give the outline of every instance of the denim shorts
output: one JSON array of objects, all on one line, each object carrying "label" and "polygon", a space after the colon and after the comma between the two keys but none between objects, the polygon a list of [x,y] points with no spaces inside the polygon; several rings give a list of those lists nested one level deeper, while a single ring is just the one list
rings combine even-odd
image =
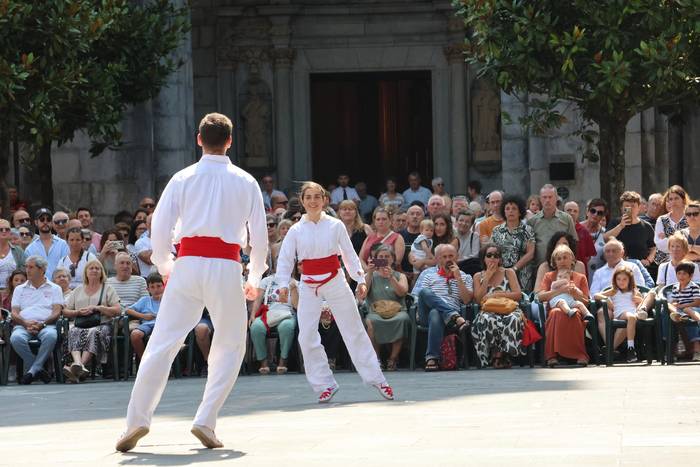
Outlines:
[{"label": "denim shorts", "polygon": [[153,324],[141,323],[135,328],[137,329],[144,333],[144,337],[147,336],[151,336],[149,335],[153,332],[154,326]]}]

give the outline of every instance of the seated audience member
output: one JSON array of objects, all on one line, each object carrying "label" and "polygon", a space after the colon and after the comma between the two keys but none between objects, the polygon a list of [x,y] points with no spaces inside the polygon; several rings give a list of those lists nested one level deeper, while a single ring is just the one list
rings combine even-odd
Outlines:
[{"label": "seated audience member", "polygon": [[[647,287],[648,288],[653,288],[656,286],[656,282],[652,277],[649,271],[642,263],[641,261],[636,259],[625,257],[625,261],[633,264],[637,266],[642,275],[644,282],[638,285]],[[655,264],[651,264],[650,266],[656,266]]]},{"label": "seated audience member", "polygon": [[431,184],[433,191],[433,195],[438,195],[442,197],[444,201],[444,208],[446,213],[451,213],[452,199],[446,191],[445,187],[445,183],[442,177],[436,177],[432,180]]},{"label": "seated audience member", "polygon": [[[133,222],[133,214],[126,210],[121,210],[114,215],[113,220],[116,227],[119,224],[124,224],[128,226]],[[125,235],[125,238],[129,236]]]},{"label": "seated audience member", "polygon": [[[257,361],[259,362],[259,373],[265,375],[270,374],[270,360],[267,345],[267,336],[272,329],[276,329],[279,338],[280,356],[276,368],[277,374],[284,374],[288,371],[287,362],[292,346],[295,340],[296,318],[295,309],[298,304],[298,294],[297,283],[293,278],[290,282],[290,291],[286,302],[279,302],[279,288],[273,274],[262,279],[258,287],[258,295],[252,306],[249,321],[250,335]],[[290,316],[280,321],[273,323],[267,320],[272,316],[267,313],[274,308],[275,313],[288,312]]]},{"label": "seated audience member", "polygon": [[428,217],[432,218],[439,214],[446,214],[450,213],[446,204],[445,200],[446,199],[439,195],[432,195],[428,201],[427,210]]},{"label": "seated audience member", "polygon": [[129,317],[134,318],[139,321],[137,327],[130,332],[130,341],[139,362],[143,355],[145,348],[145,339],[150,336],[153,330],[164,290],[163,278],[156,272],[150,274],[146,280],[148,289],[150,296],[146,296],[141,298],[127,309],[126,313]]},{"label": "seated audience member", "polygon": [[392,230],[399,233],[406,228],[407,222],[407,213],[401,207],[399,211],[394,212],[391,216],[391,222]]},{"label": "seated audience member", "polygon": [[147,224],[145,220],[135,220],[131,225],[130,231],[128,239],[127,251],[130,253],[135,254],[135,245],[137,241],[147,230]]},{"label": "seated audience member", "polygon": [[397,183],[395,177],[388,177],[385,184],[386,188],[386,192],[382,193],[378,201],[380,206],[388,210],[395,210],[401,209],[404,204],[404,199],[402,195],[397,192]]},{"label": "seated audience member", "polygon": [[90,209],[86,207],[81,207],[76,210],[76,214],[77,218],[81,223],[82,228],[85,229],[90,230],[91,234],[91,240],[92,244],[97,250],[96,254],[99,250],[101,243],[101,236],[98,232],[92,231],[93,222],[92,213]]},{"label": "seated audience member", "polygon": [[492,242],[502,246],[502,263],[504,268],[511,268],[517,274],[520,285],[524,291],[528,292],[532,290],[534,281],[534,273],[533,262],[535,255],[535,237],[532,228],[523,221],[526,212],[524,200],[517,196],[509,195],[502,199],[500,207],[500,216],[505,222],[493,228],[491,236]]},{"label": "seated audience member", "polygon": [[337,212],[340,220],[342,221],[347,231],[354,249],[356,253],[360,253],[362,246],[367,237],[372,234],[372,230],[370,226],[364,223],[363,218],[359,213],[357,204],[355,202],[348,200],[344,200],[339,203]]},{"label": "seated audience member", "polygon": [[455,226],[457,223],[457,218],[459,213],[463,211],[469,211],[469,202],[466,196],[462,195],[456,195],[452,198],[451,209],[450,209],[453,222]]},{"label": "seated audience member", "polygon": [[428,343],[425,355],[425,371],[438,371],[441,353],[440,348],[446,326],[454,328],[459,332],[465,331],[469,323],[460,315],[461,305],[469,303],[472,298],[472,279],[460,270],[457,265],[457,249],[448,244],[438,245],[435,252],[438,268],[433,271],[427,272],[420,282],[420,289],[418,293],[418,317],[421,324],[428,328]]},{"label": "seated audience member", "polygon": [[[12,321],[14,325],[10,339],[12,347],[23,361],[23,367],[24,375],[18,377],[20,384],[31,384],[37,377],[45,383],[51,382],[51,375],[44,369],[44,365],[53,352],[57,339],[57,334],[55,323],[59,318],[63,304],[63,296],[59,287],[46,279],[47,260],[40,256],[31,256],[25,261],[27,281],[15,288],[12,295],[11,308]],[[33,339],[40,340],[40,346],[35,356],[31,349],[28,342]]]},{"label": "seated audience member", "polygon": [[381,357],[381,345],[390,345],[391,349],[385,365],[386,371],[395,371],[404,339],[408,336],[411,323],[406,306],[405,297],[408,292],[408,282],[406,276],[392,268],[396,263],[393,249],[387,246],[382,245],[375,252],[372,259],[368,262],[368,268],[365,278],[368,291],[367,296],[367,313],[365,320],[368,334],[379,359]]},{"label": "seated audience member", "polygon": [[616,238],[623,243],[628,257],[640,260],[646,268],[653,263],[656,255],[656,246],[654,240],[654,228],[645,221],[639,218],[639,214],[641,198],[639,194],[632,191],[626,191],[620,197],[620,201],[623,214],[621,219],[611,221],[608,225],[604,237],[606,241],[612,237]]},{"label": "seated audience member", "polygon": [[[432,220],[428,219],[424,219],[420,225],[420,234],[414,241],[411,246],[411,255],[415,262],[420,262],[425,268],[425,260],[434,260],[433,247],[434,224]],[[420,273],[420,269],[414,267],[413,273]]]},{"label": "seated audience member", "polygon": [[14,270],[23,268],[26,256],[24,252],[20,247],[12,245],[11,240],[11,230],[10,223],[4,219],[0,219],[0,292],[4,288],[8,278]]},{"label": "seated audience member", "polygon": [[[525,354],[521,343],[524,325],[522,313],[518,308],[507,314],[501,314],[485,311],[482,306],[471,327],[471,333],[474,340],[476,353],[482,368],[490,364],[497,369],[510,368],[512,364],[511,359]],[[503,267],[503,250],[497,243],[489,243],[484,246],[480,255],[483,270],[474,275],[474,298],[475,302],[482,304],[489,298],[507,298],[519,303],[522,297],[521,291],[515,271],[510,268]]]},{"label": "seated audience member", "polygon": [[462,261],[469,258],[476,258],[479,256],[480,248],[480,239],[478,234],[473,230],[475,217],[473,212],[467,209],[459,211],[455,214],[456,222],[456,235],[460,245],[458,255],[459,260]]},{"label": "seated audience member", "polygon": [[73,289],[70,288],[70,282],[71,278],[69,270],[59,265],[54,271],[52,278],[52,282],[59,286],[61,288],[64,299],[66,299]]},{"label": "seated audience member", "polygon": [[213,336],[214,328],[211,318],[207,309],[205,308],[202,313],[199,323],[195,326],[194,330],[196,342],[204,361],[204,367],[202,370],[201,375],[206,377],[208,374],[208,367],[207,365],[212,336]]},{"label": "seated audience member", "polygon": [[365,182],[358,182],[355,187],[357,193],[359,198],[358,208],[363,221],[370,219],[373,212],[379,205],[377,198],[373,196],[367,192],[367,186]]},{"label": "seated audience member", "polygon": [[337,358],[340,348],[343,343],[341,335],[329,305],[324,299],[321,306],[321,311],[318,330],[321,339],[321,343],[324,348],[328,360],[328,364],[331,371],[335,371]]},{"label": "seated audience member", "polygon": [[474,213],[475,219],[474,223],[475,229],[478,233],[478,225],[484,218],[484,209],[481,204],[475,201],[473,201],[468,204],[468,209]]},{"label": "seated audience member", "polygon": [[413,242],[418,236],[420,233],[420,224],[424,217],[423,209],[417,206],[411,206],[406,211],[406,227],[399,232],[404,240],[405,249],[400,269],[406,274],[410,283],[414,277],[413,276],[413,267],[410,261],[410,248]]},{"label": "seated audience member", "polygon": [[284,193],[274,188],[274,178],[270,175],[264,175],[261,180],[261,190],[265,207],[269,212],[271,205],[271,197],[274,195],[284,195]]},{"label": "seated audience member", "polygon": [[18,228],[19,242],[19,247],[26,252],[27,247],[32,243],[34,235],[28,227],[23,226]]},{"label": "seated audience member", "polygon": [[70,329],[68,337],[68,346],[73,362],[69,365],[64,366],[63,371],[69,382],[76,383],[82,381],[90,374],[86,366],[95,357],[96,363],[105,364],[107,360],[107,354],[110,347],[112,331],[111,319],[120,314],[119,297],[113,288],[106,283],[107,277],[100,260],[91,260],[86,264],[83,277],[83,284],[76,288],[66,301],[64,315],[69,318],[87,317],[95,314],[99,314],[99,320],[94,327],[80,327],[76,325]]},{"label": "seated audience member", "polygon": [[[559,357],[577,360],[577,364],[587,366],[589,358],[585,348],[584,333],[586,326],[585,315],[578,310],[571,315],[559,308],[551,308],[548,314],[545,326],[545,361],[551,369],[559,364]],[[556,281],[559,270],[571,271],[571,283],[565,290],[576,300],[588,304],[589,290],[585,274],[573,271],[576,260],[573,251],[567,245],[559,245],[554,250],[551,257],[551,271],[545,274],[537,294],[539,301],[546,302],[561,294],[561,290],[552,290],[552,283]]]},{"label": "seated audience member", "polygon": [[497,190],[492,192],[488,196],[488,203],[491,215],[479,223],[479,234],[481,243],[489,243],[491,240],[491,236],[494,228],[504,222],[501,212],[502,212],[501,208],[503,197],[503,192]]},{"label": "seated audience member", "polygon": [[101,237],[99,259],[103,266],[108,277],[112,277],[116,275],[115,260],[116,253],[127,251],[124,239],[119,231],[115,229],[111,229],[104,232]]},{"label": "seated audience member", "polygon": [[147,231],[139,237],[135,244],[134,251],[137,257],[138,268],[142,277],[146,278],[152,271],[154,269],[151,260],[152,249],[151,244],[150,234],[152,215],[149,214],[146,221]]},{"label": "seated audience member", "polygon": [[277,225],[277,236],[278,240],[270,248],[270,253],[273,266],[276,265],[279,254],[283,240],[289,230],[293,224],[292,220],[285,219],[281,219]]},{"label": "seated audience member", "polygon": [[657,248],[657,253],[655,261],[658,265],[668,260],[668,238],[677,231],[688,227],[688,222],[685,213],[686,208],[690,202],[688,195],[685,189],[678,185],[673,185],[667,190],[663,196],[662,204],[665,206],[664,214],[658,216],[655,226],[655,244]]},{"label": "seated audience member", "polygon": [[278,242],[277,226],[278,222],[277,217],[271,214],[267,214],[266,219],[268,239],[268,256],[267,261],[268,269],[266,274],[274,274],[276,267],[276,259],[273,254],[273,245]]},{"label": "seated audience member", "polygon": [[32,219],[28,212],[24,209],[18,209],[13,213],[12,218],[12,226],[16,228],[25,227],[31,227],[32,223]]},{"label": "seated audience member", "polygon": [[[93,243],[92,238],[93,240],[93,232],[90,230],[81,228],[82,237],[83,241],[83,249],[93,254],[97,255],[97,249]],[[75,220],[69,221],[68,229],[76,227],[80,228],[80,226],[78,225],[74,225],[74,223],[79,224],[79,221]]]},{"label": "seated audience member", "polygon": [[58,211],[53,214],[52,221],[52,226],[56,234],[62,239],[66,240],[67,229],[67,225],[69,220],[68,214],[62,211]]},{"label": "seated audience member", "polygon": [[149,212],[143,209],[138,208],[140,209],[136,209],[134,213],[133,218],[132,224],[136,222],[146,222]]},{"label": "seated audience member", "polygon": [[527,210],[526,219],[529,219],[539,212],[543,208],[538,195],[533,195],[529,196],[526,202]]},{"label": "seated audience member", "polygon": [[685,216],[688,226],[680,231],[685,235],[689,245],[689,251],[686,259],[699,263],[700,263],[700,201],[692,201],[687,206],[685,212]]},{"label": "seated audience member", "polygon": [[69,253],[69,249],[67,243],[56,235],[52,234],[51,224],[52,218],[52,212],[46,208],[41,208],[36,213],[36,218],[35,222],[39,235],[25,250],[28,256],[41,256],[47,260],[47,270],[45,271],[47,279],[52,276],[53,270],[57,267],[60,260]]},{"label": "seated audience member", "polygon": [[287,196],[283,193],[276,193],[271,196],[270,207],[271,205],[270,212],[275,213],[277,209],[284,208],[282,209],[287,209],[289,202]]},{"label": "seated audience member", "polygon": [[[139,275],[132,274],[132,259],[128,253],[124,252],[119,252],[115,257],[115,261],[116,275],[107,279],[107,284],[113,288],[119,297],[121,311],[125,311],[140,299],[148,296],[146,280]],[[130,321],[129,328],[131,330],[138,326],[138,321]]]},{"label": "seated audience member", "polygon": [[114,229],[118,231],[119,232],[121,237],[125,243],[125,248],[126,246],[126,242],[128,241],[130,233],[131,228],[129,224],[122,222],[120,222],[115,224]]},{"label": "seated audience member", "polygon": [[596,256],[596,250],[593,238],[586,227],[581,223],[579,222],[580,210],[578,203],[570,201],[564,204],[565,211],[569,214],[574,222],[574,224],[578,240],[576,254],[577,259],[583,263],[586,268],[586,272],[588,279],[588,263],[590,259]]},{"label": "seated audience member", "polygon": [[433,252],[437,246],[441,244],[450,244],[459,252],[459,240],[456,235],[452,223],[450,214],[444,213],[439,213],[432,217],[433,224],[434,224],[433,247]]},{"label": "seated audience member", "polygon": [[644,279],[642,274],[638,267],[634,264],[624,260],[624,247],[622,243],[616,239],[612,238],[606,244],[604,248],[604,256],[607,263],[596,270],[592,279],[590,290],[592,295],[598,293],[611,286],[613,273],[616,268],[621,265],[625,265],[632,270],[636,284],[644,284]]},{"label": "seated audience member", "polygon": [[676,327],[684,326],[688,342],[692,343],[693,361],[700,361],[700,329],[698,326],[700,322],[700,315],[697,310],[700,306],[700,286],[691,280],[696,268],[695,264],[689,261],[684,261],[676,267],[677,283],[673,285],[669,298],[669,308],[670,318]]},{"label": "seated audience member", "polygon": [[623,320],[627,322],[626,329],[617,329],[613,338],[613,344],[606,343],[605,319],[599,319],[598,326],[603,342],[616,348],[627,338],[627,353],[626,358],[628,363],[634,363],[638,361],[634,339],[635,340],[637,319],[645,319],[648,315],[646,308],[639,309],[645,300],[636,287],[633,271],[624,265],[617,267],[613,274],[610,288],[593,296],[597,300],[603,300],[608,302],[608,311],[610,319]]},{"label": "seated audience member", "polygon": [[[567,245],[573,252],[576,248],[577,242],[572,235],[562,231],[561,232],[557,232],[551,236],[546,251],[547,256],[551,258],[551,255],[557,246],[562,245]],[[539,292],[539,287],[542,283],[545,274],[553,270],[550,262],[549,261],[541,263],[537,269],[536,277],[533,290],[535,292]],[[575,272],[585,275],[585,268],[582,262],[576,260]]]},{"label": "seated audience member", "polygon": [[6,310],[10,311],[11,307],[12,297],[16,288],[27,281],[27,277],[25,271],[21,269],[17,269],[11,273],[6,282],[2,296],[2,303],[0,307]]},{"label": "seated audience member", "polygon": [[85,266],[89,261],[97,259],[95,255],[83,249],[82,233],[80,228],[72,227],[66,232],[66,238],[69,248],[69,253],[59,261],[58,266],[69,271],[70,275],[70,288],[74,289],[83,283],[83,274]]},{"label": "seated audience member", "polygon": [[378,208],[374,210],[373,218],[372,233],[368,235],[363,244],[360,251],[359,256],[366,271],[366,269],[371,247],[376,244],[382,244],[391,246],[394,250],[397,262],[400,264],[405,252],[405,245],[402,235],[392,231],[389,218],[389,213],[383,208]]}]

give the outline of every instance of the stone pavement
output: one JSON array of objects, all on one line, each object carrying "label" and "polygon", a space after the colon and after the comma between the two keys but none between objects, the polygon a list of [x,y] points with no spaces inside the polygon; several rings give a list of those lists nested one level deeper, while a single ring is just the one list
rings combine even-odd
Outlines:
[{"label": "stone pavement", "polygon": [[356,373],[339,373],[341,389],[329,406],[318,406],[302,374],[241,377],[222,411],[216,432],[227,447],[206,451],[188,431],[203,389],[204,379],[190,378],[170,381],[149,434],[133,452],[125,454],[114,452],[114,443],[123,429],[124,414],[133,381],[88,383],[78,386],[57,384],[0,387],[2,410],[0,417],[0,465],[22,466],[37,465],[141,465],[332,466],[601,465],[700,465],[700,366],[688,364],[669,367],[617,366],[613,368],[478,370],[431,374],[403,371],[388,375],[399,397],[395,402],[382,401],[374,389],[363,387]]}]

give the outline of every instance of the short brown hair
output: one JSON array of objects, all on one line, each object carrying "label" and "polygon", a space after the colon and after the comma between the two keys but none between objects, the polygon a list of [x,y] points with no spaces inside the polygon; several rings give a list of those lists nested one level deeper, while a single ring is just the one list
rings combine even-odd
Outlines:
[{"label": "short brown hair", "polygon": [[199,132],[203,146],[214,149],[223,148],[232,134],[233,125],[230,119],[225,115],[218,113],[209,113],[202,118],[199,125]]},{"label": "short brown hair", "polygon": [[621,195],[619,200],[621,204],[625,202],[629,202],[639,204],[641,204],[641,197],[638,192],[632,191],[626,191]]}]

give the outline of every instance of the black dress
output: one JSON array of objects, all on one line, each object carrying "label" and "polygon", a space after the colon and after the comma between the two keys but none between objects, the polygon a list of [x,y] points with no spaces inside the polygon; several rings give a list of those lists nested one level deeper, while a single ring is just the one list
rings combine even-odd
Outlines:
[{"label": "black dress", "polygon": [[359,255],[362,246],[364,242],[367,237],[367,235],[363,229],[361,230],[354,231],[350,237],[351,242],[356,253]]}]

